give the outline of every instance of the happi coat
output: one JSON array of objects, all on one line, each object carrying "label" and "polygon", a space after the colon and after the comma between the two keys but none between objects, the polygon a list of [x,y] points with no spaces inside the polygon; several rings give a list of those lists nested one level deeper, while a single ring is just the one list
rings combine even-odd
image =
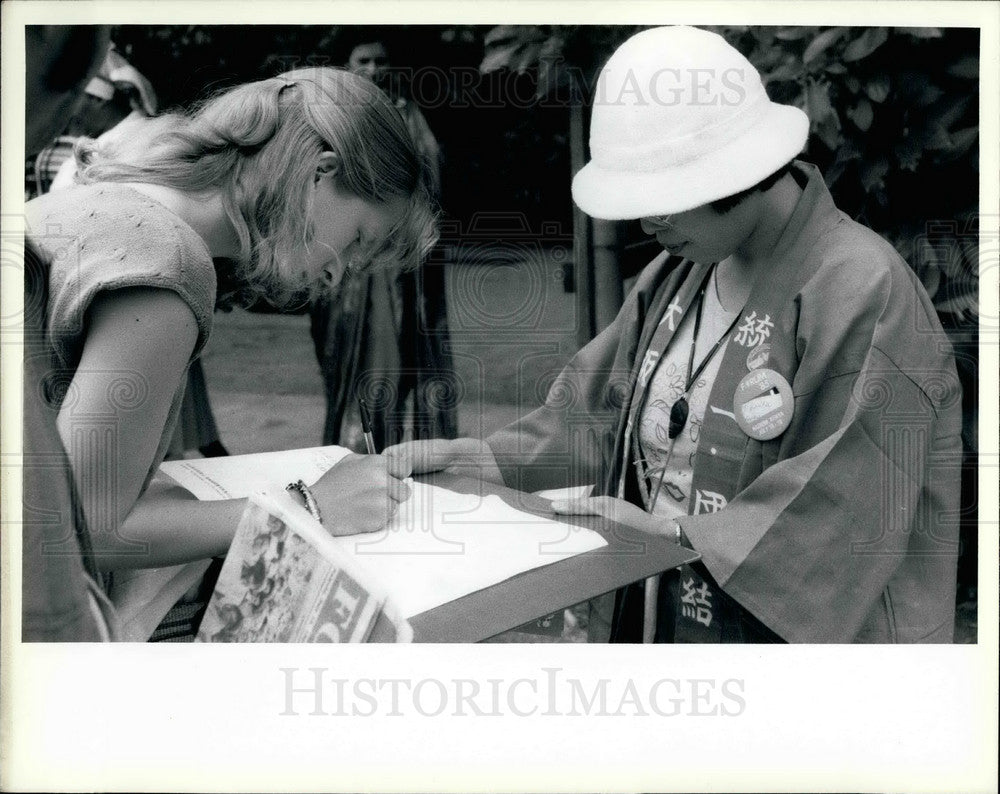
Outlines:
[{"label": "happi coat", "polygon": [[[951,642],[953,630],[959,511],[961,395],[951,350],[929,300],[908,266],[886,241],[837,210],[819,172],[800,162],[792,171],[805,189],[727,344],[710,396],[694,460],[690,515],[679,519],[687,542],[703,556],[696,566],[706,579],[780,638],[792,642]],[[649,342],[660,322],[676,323],[691,304],[708,266],[662,254],[644,269],[614,322],[577,353],[553,383],[545,405],[488,438],[509,485],[525,490],[596,482],[596,493],[639,501],[629,418],[633,392],[645,362],[649,370]],[[791,422],[780,436],[764,442],[747,436],[734,419],[734,395],[742,378],[761,364],[780,373],[791,386],[794,400]]]}]

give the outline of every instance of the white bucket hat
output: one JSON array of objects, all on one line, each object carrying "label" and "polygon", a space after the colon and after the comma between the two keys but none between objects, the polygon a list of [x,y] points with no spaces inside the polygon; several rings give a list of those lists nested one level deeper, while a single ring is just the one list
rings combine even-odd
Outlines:
[{"label": "white bucket hat", "polygon": [[719,35],[688,26],[654,28],[638,33],[620,46],[602,70],[596,85],[590,131],[591,160],[572,180],[573,201],[587,214],[600,219],[623,220],[682,212],[750,188],[792,160],[804,147],[808,133],[809,119],[801,109],[770,102],[756,69]]}]

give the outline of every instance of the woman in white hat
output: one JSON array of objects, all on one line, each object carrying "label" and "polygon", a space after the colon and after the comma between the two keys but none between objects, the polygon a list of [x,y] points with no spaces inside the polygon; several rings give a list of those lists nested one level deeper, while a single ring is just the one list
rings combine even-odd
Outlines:
[{"label": "woman in white hat", "polygon": [[[187,589],[213,557],[227,552],[245,501],[198,502],[180,489],[150,483],[168,447],[181,404],[188,366],[205,348],[216,301],[266,293],[272,301],[308,290],[335,289],[346,270],[417,261],[436,235],[420,158],[392,102],[369,81],[339,70],[313,67],[224,91],[188,115],[175,114],[135,123],[127,135],[78,146],[79,184],[27,203],[26,271],[46,285],[34,310],[44,313],[49,376],[33,389],[58,415],[59,430],[73,465],[99,566],[115,573],[112,595],[122,611],[125,638],[145,639],[175,598]],[[345,458],[312,488],[321,513],[339,518],[328,529],[338,535],[384,527],[394,505],[407,497],[406,472],[382,456]],[[133,569],[153,570],[159,580],[127,575]],[[170,566],[197,561],[181,570]]]},{"label": "woman in white hat", "polygon": [[[958,521],[960,442],[960,393],[952,355],[929,300],[907,265],[886,241],[837,210],[817,169],[794,159],[805,144],[809,122],[802,111],[770,102],[754,67],[719,36],[689,27],[647,29],[624,43],[605,66],[598,81],[591,126],[591,161],[573,180],[573,199],[588,214],[603,219],[637,219],[666,249],[643,272],[615,321],[572,359],[553,385],[547,404],[480,443],[467,440],[390,452],[413,456],[417,469],[484,457],[483,475],[533,489],[595,483],[597,496],[556,505],[561,513],[597,513],[654,533],[668,533],[702,554],[700,562],[663,577],[655,639],[680,642],[946,642],[952,640]],[[618,593],[612,639],[631,640],[629,612],[642,606],[640,587]]]}]

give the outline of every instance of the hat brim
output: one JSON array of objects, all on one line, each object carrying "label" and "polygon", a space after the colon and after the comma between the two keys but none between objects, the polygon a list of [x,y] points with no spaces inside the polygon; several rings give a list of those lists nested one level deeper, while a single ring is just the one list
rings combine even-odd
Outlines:
[{"label": "hat brim", "polygon": [[740,192],[755,185],[793,159],[802,151],[807,140],[809,123],[807,115],[797,107],[770,103],[760,120],[737,138],[709,154],[675,166],[655,171],[625,171],[603,168],[592,161],[578,172],[572,182],[572,199],[588,216],[605,220],[627,220],[686,211]]}]

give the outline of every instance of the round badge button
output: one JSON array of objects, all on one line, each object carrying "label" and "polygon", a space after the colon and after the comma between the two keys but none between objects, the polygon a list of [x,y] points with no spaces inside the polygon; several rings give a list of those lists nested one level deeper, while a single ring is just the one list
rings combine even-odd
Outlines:
[{"label": "round badge button", "polygon": [[748,436],[757,440],[764,441],[775,438],[785,431],[791,422],[794,408],[794,402],[790,384],[781,374],[769,368],[758,368],[744,376],[737,387],[734,397],[734,412],[738,425]]}]

